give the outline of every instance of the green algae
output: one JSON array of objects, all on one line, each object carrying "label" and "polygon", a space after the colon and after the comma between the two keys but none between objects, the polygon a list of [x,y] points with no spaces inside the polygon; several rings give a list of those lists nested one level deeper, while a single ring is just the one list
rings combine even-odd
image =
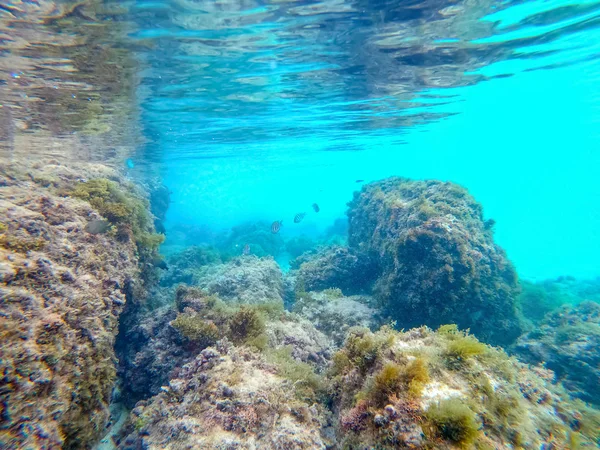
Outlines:
[{"label": "green algae", "polygon": [[202,347],[206,347],[214,344],[220,337],[219,329],[217,327],[214,323],[203,319],[197,315],[185,314],[179,314],[176,319],[171,322],[172,326],[179,331],[179,333],[190,341]]},{"label": "green algae", "polygon": [[444,439],[452,442],[462,448],[469,448],[475,441],[479,434],[479,429],[480,425],[477,420],[476,415],[468,406],[458,399],[452,398],[441,401],[437,404],[431,406],[426,413],[426,417],[433,427],[436,433]]},{"label": "green algae", "polygon": [[265,352],[267,361],[275,365],[278,375],[292,382],[296,396],[300,399],[310,400],[314,401],[326,394],[326,384],[324,379],[315,373],[313,368],[309,364],[295,360],[292,355],[292,348],[289,346],[278,349],[270,349]]},{"label": "green algae", "polygon": [[229,334],[232,340],[237,343],[244,342],[250,339],[256,338],[260,335],[264,333],[266,329],[265,320],[258,310],[244,305],[229,319]]}]

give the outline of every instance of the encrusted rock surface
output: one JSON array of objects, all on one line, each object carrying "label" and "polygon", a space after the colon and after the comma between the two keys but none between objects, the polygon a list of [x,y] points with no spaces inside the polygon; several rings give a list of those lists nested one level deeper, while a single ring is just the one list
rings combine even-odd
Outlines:
[{"label": "encrusted rock surface", "polygon": [[546,448],[569,449],[575,444],[594,449],[600,436],[600,412],[570,398],[563,388],[552,384],[552,372],[540,369],[532,370],[499,350],[483,344],[452,326],[446,326],[435,332],[425,327],[399,333],[385,328],[375,334],[363,329],[353,329],[345,345],[334,357],[334,409],[337,413],[337,448],[368,449],[374,448],[437,449],[475,448],[480,449]]},{"label": "encrusted rock surface", "polygon": [[346,295],[365,293],[370,293],[373,282],[377,275],[377,267],[374,261],[365,253],[360,253],[346,247],[336,245],[322,248],[315,253],[305,253],[292,262],[292,267],[298,269],[296,283],[304,291],[318,291],[330,288],[339,288]]},{"label": "encrusted rock surface", "polygon": [[294,397],[294,389],[289,382],[278,376],[274,367],[267,363],[258,355],[244,348],[235,348],[224,343],[217,348],[211,347],[204,350],[193,360],[182,367],[161,393],[146,402],[140,402],[132,412],[127,437],[122,440],[120,449],[223,449],[227,448],[276,450],[283,449],[297,450],[326,448],[320,433],[321,423],[321,413],[318,406],[305,402]]},{"label": "encrusted rock surface", "polygon": [[254,256],[244,256],[233,259],[225,264],[209,266],[197,277],[196,285],[211,293],[218,294],[221,299],[250,304],[261,303],[283,303],[283,282],[281,270],[275,261],[271,257],[258,258]]},{"label": "encrusted rock surface", "polygon": [[426,325],[436,327],[445,323],[456,323],[461,328],[468,328],[481,339],[494,344],[510,344],[521,334],[521,327],[516,312],[515,299],[518,293],[517,274],[502,249],[493,242],[493,221],[484,221],[481,206],[465,189],[453,183],[434,181],[416,181],[394,177],[365,185],[349,204],[349,246],[353,251],[366,254],[379,264],[374,293],[386,312],[404,328]]},{"label": "encrusted rock surface", "polygon": [[[89,204],[81,200],[57,195],[57,187],[76,184],[82,173],[59,165],[46,164],[45,171],[33,170],[24,177],[13,170],[0,173],[0,343],[1,403],[0,446],[4,449],[31,448],[85,448],[103,431],[108,415],[108,403],[115,376],[115,358],[113,349],[119,316],[138,273],[135,243],[130,240],[120,240],[109,234],[92,234],[84,231],[89,221],[103,219]],[[91,167],[89,174],[115,175],[105,169]]]},{"label": "encrusted rock surface", "polygon": [[368,296],[355,296],[345,297],[338,291],[332,289],[319,292],[300,293],[294,306],[294,311],[309,321],[316,328],[331,338],[338,347],[342,345],[349,329],[356,326],[364,327],[374,330],[382,323],[379,311],[372,307],[373,299]]},{"label": "encrusted rock surface", "polygon": [[513,352],[521,359],[532,364],[542,364],[555,372],[556,376],[572,394],[586,401],[600,406],[600,304],[589,301],[576,306],[566,306],[548,314],[539,327],[521,337],[512,348]]}]

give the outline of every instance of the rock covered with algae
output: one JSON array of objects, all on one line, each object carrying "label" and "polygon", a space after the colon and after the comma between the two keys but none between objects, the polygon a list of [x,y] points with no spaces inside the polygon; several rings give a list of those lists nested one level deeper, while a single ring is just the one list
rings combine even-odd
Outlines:
[{"label": "rock covered with algae", "polygon": [[552,372],[531,369],[506,355],[502,350],[485,345],[472,336],[458,330],[455,325],[445,325],[436,332],[424,327],[398,333],[385,327],[376,334],[357,327],[350,333],[344,346],[333,358],[332,380],[333,408],[337,416],[337,448],[354,449],[430,448],[443,449],[467,448],[482,449],[538,448],[569,449],[596,445],[600,436],[600,412],[578,401],[572,402],[563,387],[551,384]]},{"label": "rock covered with algae", "polygon": [[283,303],[283,283],[282,272],[275,260],[270,257],[259,258],[251,255],[234,258],[225,264],[206,266],[203,271],[198,274],[194,284],[211,293],[219,295],[222,299],[235,301],[239,303]]},{"label": "rock covered with algae", "polygon": [[139,312],[128,328],[123,329],[124,339],[118,349],[120,369],[125,385],[127,403],[131,406],[137,401],[158,394],[173,372],[191,360],[205,348],[215,344],[226,337],[236,345],[246,345],[259,350],[270,349],[280,351],[289,351],[289,356],[296,361],[310,364],[317,370],[326,368],[334,349],[331,339],[319,331],[307,320],[285,311],[281,302],[250,304],[245,304],[230,300],[224,300],[199,288],[183,286],[178,287],[174,304],[154,310]]},{"label": "rock covered with algae", "polygon": [[88,233],[85,228],[91,221],[107,220],[88,202],[65,194],[83,182],[82,176],[113,176],[115,186],[119,185],[118,176],[107,168],[88,166],[84,171],[51,164],[24,174],[12,168],[2,171],[0,178],[0,302],[0,365],[2,373],[0,447],[8,449],[25,448],[86,448],[103,431],[108,417],[109,396],[115,377],[115,359],[113,347],[120,314],[140,275],[138,249],[134,240],[120,238],[114,233]]},{"label": "rock covered with algae", "polygon": [[195,358],[181,368],[157,396],[146,402],[140,402],[132,412],[127,430],[128,436],[123,439],[119,448],[124,449],[148,448],[153,449],[219,449],[228,448],[251,449],[326,449],[321,434],[320,407],[296,396],[292,383],[278,374],[277,369],[260,355],[243,347],[236,347],[223,343],[217,347],[206,348]]},{"label": "rock covered with algae", "polygon": [[557,377],[572,394],[588,402],[600,405],[600,304],[591,301],[587,301],[575,306],[565,306],[548,314],[538,327],[532,331],[520,337],[512,348],[513,352],[524,361],[537,365],[542,364],[553,371]]},{"label": "rock covered with algae", "polygon": [[319,292],[297,292],[293,311],[306,319],[322,332],[331,338],[337,346],[341,346],[345,340],[347,332],[353,327],[359,326],[375,330],[382,322],[381,314],[374,306],[374,301],[370,296],[361,295],[345,297],[339,289],[329,289]]},{"label": "rock covered with algae", "polygon": [[341,289],[344,294],[349,295],[369,293],[372,285],[377,275],[377,267],[374,260],[368,255],[343,246],[335,245],[321,248],[316,252],[307,252],[292,261],[292,268],[297,269],[296,284],[304,291],[320,291],[326,289],[336,288]]},{"label": "rock covered with algae", "polygon": [[485,341],[496,344],[509,344],[519,336],[521,329],[516,312],[515,298],[518,293],[517,274],[502,249],[493,240],[493,221],[484,221],[481,205],[463,188],[453,183],[436,181],[416,181],[394,177],[365,185],[349,204],[349,248],[376,261],[378,265],[374,293],[387,313],[402,327],[408,328],[423,325],[435,327],[445,323],[456,323],[462,328],[470,328],[473,333]]}]

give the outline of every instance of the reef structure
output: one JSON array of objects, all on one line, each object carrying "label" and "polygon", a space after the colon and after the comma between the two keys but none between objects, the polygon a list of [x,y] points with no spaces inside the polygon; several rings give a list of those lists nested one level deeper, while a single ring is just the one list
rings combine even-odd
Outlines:
[{"label": "reef structure", "polygon": [[337,426],[337,448],[350,449],[454,449],[458,448],[479,449],[541,448],[573,449],[597,446],[600,427],[600,412],[579,401],[572,401],[562,386],[551,384],[552,372],[541,369],[532,370],[500,350],[481,343],[471,335],[458,330],[455,325],[444,325],[435,332],[425,326],[400,333],[385,327],[375,333],[359,328],[352,330],[341,350],[333,356],[332,382],[333,402]]},{"label": "reef structure", "polygon": [[[87,448],[104,430],[109,416],[108,405],[116,374],[114,346],[119,317],[127,300],[142,292],[140,258],[151,255],[153,250],[140,246],[143,239],[153,236],[151,225],[147,227],[137,224],[138,240],[133,236],[129,223],[114,224],[108,214],[100,215],[98,205],[73,194],[92,178],[104,180],[99,184],[110,185],[128,202],[138,198],[138,194],[130,191],[114,171],[103,166],[89,165],[75,169],[51,161],[23,172],[7,167],[0,174],[0,343],[1,402],[0,447],[4,449],[31,448]],[[132,203],[113,202],[103,205],[125,213]],[[89,223],[102,224],[101,231],[90,229]]]},{"label": "reef structure", "polygon": [[349,204],[349,245],[351,250],[379,263],[378,273],[373,292],[384,310],[401,327],[408,328],[427,325],[435,328],[445,323],[456,323],[461,328],[468,329],[481,339],[492,344],[510,344],[521,334],[521,328],[516,309],[516,297],[518,293],[517,274],[502,249],[493,242],[493,221],[484,219],[481,205],[461,186],[449,182],[431,181],[415,181],[403,178],[394,177],[365,185]]},{"label": "reef structure", "polygon": [[538,327],[520,337],[511,349],[522,360],[532,364],[541,365],[550,369],[556,374],[557,381],[561,381],[571,394],[583,400],[600,406],[600,304],[590,301],[586,301],[576,306],[565,306],[548,314]]}]

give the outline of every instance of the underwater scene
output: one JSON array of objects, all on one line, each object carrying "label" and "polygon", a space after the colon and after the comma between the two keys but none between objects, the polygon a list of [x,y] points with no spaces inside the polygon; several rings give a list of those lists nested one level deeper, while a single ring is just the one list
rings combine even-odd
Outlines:
[{"label": "underwater scene", "polygon": [[600,446],[600,0],[0,0],[0,450],[180,450],[592,449]]}]

